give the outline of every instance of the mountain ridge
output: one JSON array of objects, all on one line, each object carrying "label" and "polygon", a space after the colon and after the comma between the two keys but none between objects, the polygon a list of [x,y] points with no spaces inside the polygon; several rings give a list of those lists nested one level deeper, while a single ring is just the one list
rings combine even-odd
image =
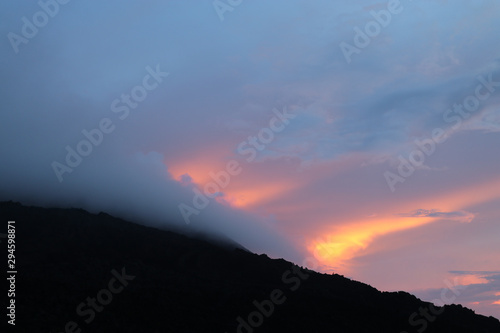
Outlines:
[{"label": "mountain ridge", "polygon": [[[0,214],[3,221],[16,220],[16,256],[18,269],[17,294],[17,324],[28,332],[138,332],[398,332],[473,332],[500,333],[500,322],[496,318],[479,315],[460,305],[448,305],[442,308],[431,305],[406,292],[381,292],[368,285],[339,275],[318,273],[281,259],[271,259],[266,254],[257,255],[230,242],[213,242],[122,220],[104,213],[92,214],[80,209],[69,209],[30,207],[11,202],[0,202]],[[88,298],[97,300],[89,303]]]}]

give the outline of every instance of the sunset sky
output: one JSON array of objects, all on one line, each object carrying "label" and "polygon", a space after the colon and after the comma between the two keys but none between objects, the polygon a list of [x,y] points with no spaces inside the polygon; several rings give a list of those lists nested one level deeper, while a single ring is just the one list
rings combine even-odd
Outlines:
[{"label": "sunset sky", "polygon": [[500,317],[500,125],[500,3],[496,1],[403,0],[399,1],[256,0],[142,1],[70,1],[65,4],[41,0],[52,4],[44,9],[35,2],[3,2],[0,6],[1,55],[0,106],[0,200],[13,200],[34,205],[83,208],[95,212],[103,211],[135,221],[179,229],[192,228],[226,235],[256,253],[265,253],[328,273],[334,272],[388,291],[405,290],[427,301],[442,300],[443,290],[455,285],[453,300],[482,314]]}]

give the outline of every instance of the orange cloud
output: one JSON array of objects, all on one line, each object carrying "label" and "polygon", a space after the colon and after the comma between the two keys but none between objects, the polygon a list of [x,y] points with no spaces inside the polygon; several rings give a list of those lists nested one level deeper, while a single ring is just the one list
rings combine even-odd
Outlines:
[{"label": "orange cloud", "polygon": [[462,188],[457,190],[446,192],[438,196],[435,196],[422,201],[422,204],[426,204],[427,207],[431,207],[435,205],[435,203],[439,203],[439,208],[450,211],[464,209],[468,207],[495,199],[500,198],[500,178],[488,180],[481,184]]},{"label": "orange cloud", "polygon": [[463,275],[465,276],[460,276],[459,281],[460,279],[460,285],[467,286],[467,285],[480,284],[488,284],[489,282],[484,276],[472,275]]},{"label": "orange cloud", "polygon": [[[345,266],[346,262],[354,257],[361,251],[367,249],[374,239],[380,236],[395,232],[418,227],[446,217],[446,213],[436,216],[404,216],[387,213],[383,216],[378,216],[361,221],[346,221],[343,226],[325,229],[320,231],[321,236],[311,240],[306,245],[310,253],[314,255],[322,264],[336,266],[340,265]],[[440,208],[440,211],[457,211],[476,204],[500,198],[500,178],[469,188],[465,188],[451,194],[425,198],[416,202],[409,202],[398,209],[416,209],[423,207]],[[482,284],[488,282],[478,276],[467,276],[463,284]],[[470,222],[474,215],[468,214],[462,218],[453,218],[463,222]]]},{"label": "orange cloud", "polygon": [[[322,265],[329,266],[346,265],[348,261],[361,253],[365,253],[376,238],[388,234],[422,226],[440,219],[452,219],[469,223],[475,215],[470,214],[462,216],[450,212],[462,212],[468,207],[500,197],[500,178],[487,181],[481,184],[442,191],[431,196],[427,195],[410,201],[394,200],[397,206],[386,204],[384,198],[380,198],[378,205],[371,204],[370,210],[371,216],[359,209],[360,203],[342,193],[332,190],[324,190],[322,178],[333,179],[339,177],[357,167],[366,156],[355,156],[314,166],[307,170],[297,171],[298,164],[286,163],[280,159],[248,164],[242,163],[243,173],[232,177],[229,186],[223,189],[224,197],[219,197],[217,201],[226,203],[237,208],[257,212],[264,209],[281,219],[286,218],[288,232],[292,231],[293,225],[300,225],[300,231],[304,226],[304,219],[308,219],[309,235],[314,235],[306,238],[305,245],[307,249]],[[178,180],[184,173],[189,175],[194,183],[202,187],[212,180],[208,173],[224,170],[225,164],[231,155],[229,148],[220,146],[171,164],[168,168],[171,174]],[[399,215],[403,213],[413,212],[419,210],[436,210],[443,214]],[[328,206],[328,202],[346,202],[346,207],[342,207],[342,212],[334,211]],[[480,283],[480,278],[470,277],[466,284]],[[315,188],[320,188],[324,191],[315,192]]]},{"label": "orange cloud", "polygon": [[[306,239],[306,246],[309,252],[323,265],[328,265],[336,267],[342,266],[345,273],[349,273],[349,260],[361,254],[367,254],[373,241],[378,237],[392,233],[419,227],[443,219],[454,220],[460,222],[471,222],[475,215],[465,211],[465,209],[480,203],[486,202],[500,198],[500,177],[479,184],[446,191],[430,196],[426,196],[405,202],[399,202],[397,206],[385,205],[383,201],[380,202],[380,210],[370,217],[355,216],[360,212],[356,208],[360,203],[353,205],[353,212],[340,217],[344,221],[338,222],[339,215],[332,212],[332,223],[323,217],[311,225],[322,225],[314,231],[317,236]],[[487,282],[479,276],[464,277],[464,285],[473,284],[483,284]],[[428,210],[428,214],[412,214],[402,215],[400,214],[420,210]]]},{"label": "orange cloud", "polygon": [[492,305],[500,305],[500,300],[493,302]]},{"label": "orange cloud", "polygon": [[169,171],[173,178],[179,181],[186,175],[190,177],[192,183],[197,185],[202,192],[204,192],[204,187],[209,183],[214,182],[214,179],[209,175],[217,174],[226,170],[227,161],[232,159],[237,160],[241,169],[241,174],[230,176],[229,184],[225,187],[219,189],[225,196],[216,198],[219,203],[228,204],[237,208],[244,209],[250,209],[264,203],[268,203],[284,194],[299,186],[299,182],[295,180],[291,181],[288,174],[284,174],[273,172],[278,168],[282,168],[281,164],[271,165],[264,163],[247,163],[236,156],[231,156],[229,150],[219,149],[208,152],[203,152],[195,156],[191,156],[185,160],[175,161],[170,164],[166,163]]},{"label": "orange cloud", "polygon": [[265,201],[267,202],[294,188],[294,184],[289,182],[279,182],[269,183],[265,181],[261,183],[256,180],[253,185],[245,184],[242,186],[232,186],[230,185],[224,190],[226,201],[235,207],[248,209]]},{"label": "orange cloud", "polygon": [[309,251],[323,264],[335,266],[341,264],[341,262],[351,259],[361,250],[365,250],[376,237],[389,233],[416,227],[429,223],[436,219],[431,217],[418,218],[389,215],[382,218],[374,219],[357,223],[353,223],[345,226],[339,227],[334,232],[326,232],[326,234],[318,239],[312,240],[308,246]]}]

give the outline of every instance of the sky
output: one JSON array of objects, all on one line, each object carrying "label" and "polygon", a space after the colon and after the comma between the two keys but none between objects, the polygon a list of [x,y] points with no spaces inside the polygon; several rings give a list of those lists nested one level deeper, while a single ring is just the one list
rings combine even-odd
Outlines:
[{"label": "sky", "polygon": [[32,205],[83,208],[93,212],[105,212],[152,226],[224,235],[252,251],[286,259],[325,273],[338,273],[387,291],[405,290],[430,302],[462,304],[482,314],[500,317],[500,183],[498,145],[500,141],[500,46],[498,42],[500,11],[499,1],[430,0],[352,1],[303,0],[95,1],[43,0],[39,2],[1,2],[0,7],[0,136],[0,200],[13,200]]}]

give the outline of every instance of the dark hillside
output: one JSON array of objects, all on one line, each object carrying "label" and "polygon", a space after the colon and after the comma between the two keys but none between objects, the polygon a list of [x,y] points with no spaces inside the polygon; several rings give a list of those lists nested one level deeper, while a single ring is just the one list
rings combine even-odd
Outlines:
[{"label": "dark hillside", "polygon": [[[10,202],[0,204],[0,214],[3,226],[9,220],[16,220],[16,327],[14,332],[152,332],[308,332],[415,332],[427,325],[425,332],[455,332],[500,333],[500,322],[492,317],[484,317],[460,306],[450,306],[435,308],[405,292],[383,293],[365,284],[336,275],[321,274],[306,270],[282,259],[275,260],[230,246],[215,245],[209,242],[120,220],[103,213],[95,215],[76,209],[48,209],[24,206]],[[413,327],[409,320],[411,314],[428,312],[414,317]],[[7,253],[5,247],[6,242],[2,239],[2,253]],[[443,312],[434,316],[433,311]]]}]

